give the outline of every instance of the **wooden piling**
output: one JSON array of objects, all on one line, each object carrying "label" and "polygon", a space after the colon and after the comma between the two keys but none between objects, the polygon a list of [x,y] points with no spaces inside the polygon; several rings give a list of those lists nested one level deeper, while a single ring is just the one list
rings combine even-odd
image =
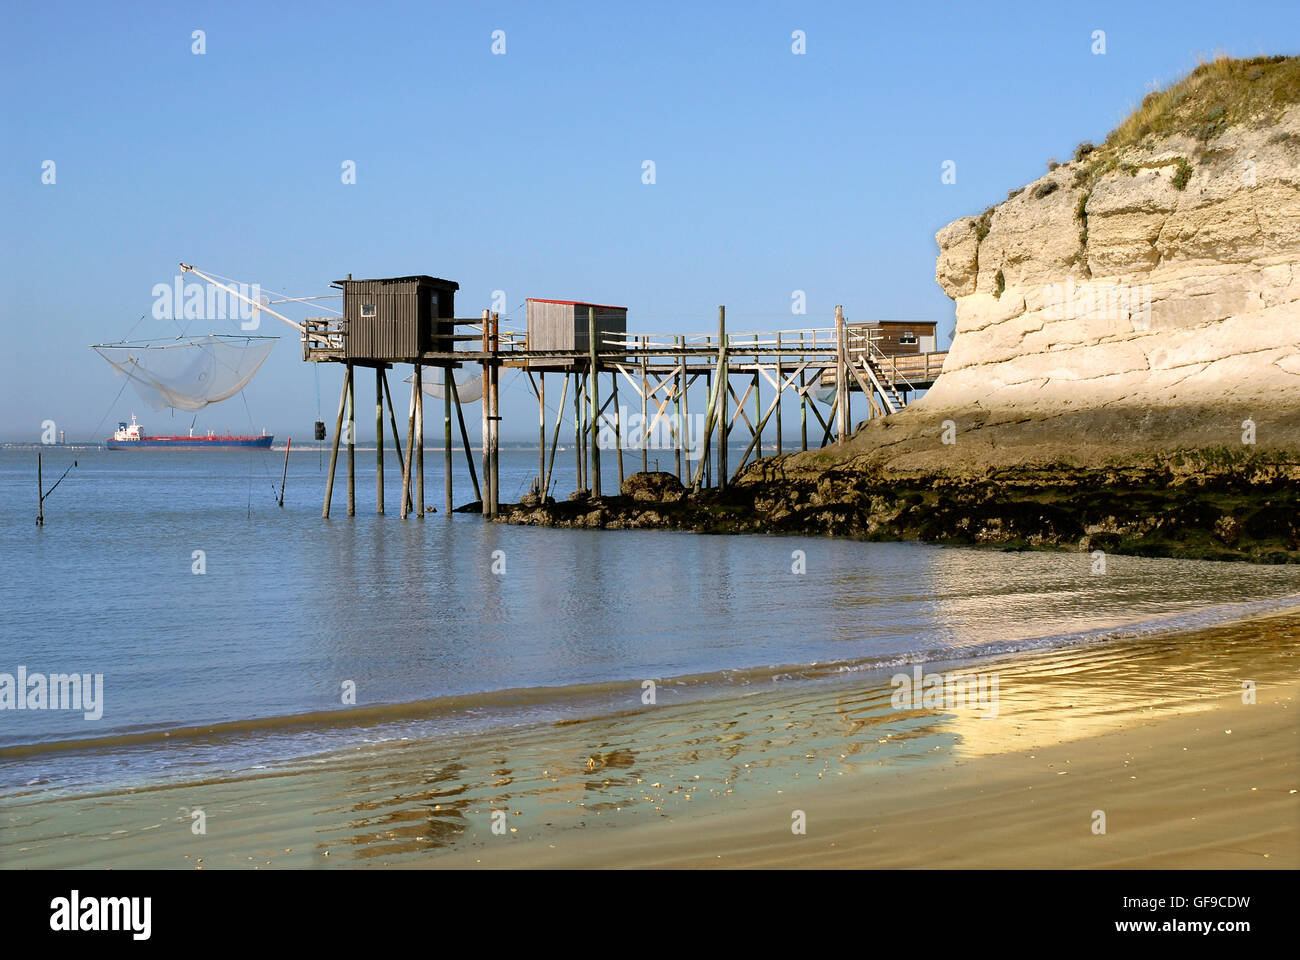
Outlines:
[{"label": "wooden piling", "polygon": [[589,351],[588,396],[590,423],[590,465],[593,496],[601,497],[601,472],[599,442],[599,429],[600,413],[599,400],[596,313],[594,306],[588,306],[588,345]]},{"label": "wooden piling", "polygon": [[[807,424],[808,402],[806,391],[806,375],[804,370],[800,369],[799,374],[801,418],[801,451],[805,453],[808,449],[807,432]],[[800,331],[800,352],[803,357],[804,339],[804,334]]]},{"label": "wooden piling", "polygon": [[569,376],[565,374],[562,383],[562,392],[560,400],[557,406],[557,414],[543,486],[543,496],[549,495],[551,480],[558,440],[569,383]]},{"label": "wooden piling", "polygon": [[584,478],[583,431],[582,416],[582,403],[581,398],[582,386],[579,374],[576,369],[573,374],[574,380],[574,436],[577,491],[582,491],[586,489]]},{"label": "wooden piling", "polygon": [[676,474],[680,483],[683,476],[683,454],[685,442],[684,435],[684,424],[682,408],[682,392],[684,388],[685,374],[684,358],[679,353],[678,362],[678,369],[675,373],[673,381],[674,401],[674,409],[676,421],[675,440],[674,449]]},{"label": "wooden piling", "polygon": [[540,372],[538,378],[539,418],[539,463],[538,486],[539,491],[544,499],[544,488],[546,469],[546,419],[545,396],[545,372]]},{"label": "wooden piling", "polygon": [[[387,380],[386,371],[381,367],[380,372],[388,407],[389,421],[399,468],[404,470],[405,461],[403,457],[400,432],[397,425],[391,392],[391,388]],[[409,509],[409,492],[403,488],[403,499],[400,512],[404,516]]]},{"label": "wooden piling", "polygon": [[491,445],[490,453],[491,465],[490,484],[491,516],[496,516],[499,511],[499,441],[500,425],[499,402],[499,363],[497,359],[499,348],[499,313],[493,312],[491,316],[491,327],[490,350],[492,357],[489,368],[490,378],[491,415],[490,419]]},{"label": "wooden piling", "polygon": [[649,435],[648,408],[648,394],[649,390],[647,360],[644,350],[645,346],[645,338],[641,338],[642,342],[641,369],[641,411],[642,415],[640,443],[642,466],[642,472],[648,472],[648,456],[647,443]]},{"label": "wooden piling", "polygon": [[332,498],[332,493],[339,449],[340,435],[343,425],[344,414],[347,397],[351,366],[349,365],[346,370],[340,397],[333,438],[331,456],[323,507],[322,518],[329,519]]},{"label": "wooden piling", "polygon": [[403,467],[402,506],[401,515],[403,519],[407,517],[413,506],[413,499],[411,489],[412,470],[415,451],[415,427],[416,393],[417,388],[413,376],[411,393],[409,405],[406,454]]},{"label": "wooden piling", "polygon": [[481,431],[481,448],[483,479],[483,485],[480,499],[482,516],[490,516],[490,412],[488,363],[487,357],[490,333],[490,311],[485,308],[482,312],[482,338],[481,349],[484,356],[481,362],[482,390]]},{"label": "wooden piling", "polygon": [[43,487],[43,472],[42,453],[38,451],[38,511],[37,526],[43,526],[43,500],[44,496]]},{"label": "wooden piling", "polygon": [[[376,457],[377,479],[377,515],[385,514],[384,495],[384,454],[383,431],[383,367],[377,366],[375,372],[376,398]],[[287,450],[286,452],[286,466],[287,464]]]},{"label": "wooden piling", "polygon": [[845,330],[842,306],[838,304],[835,309],[836,365],[836,401],[839,409],[838,422],[838,442],[844,442],[848,435],[848,406],[846,399],[848,395],[847,368],[847,358],[845,342]]},{"label": "wooden piling", "polygon": [[479,483],[475,468],[474,459],[471,446],[469,442],[462,406],[454,377],[450,377],[447,382],[456,411],[460,434],[470,476],[475,498],[481,501],[482,497]]},{"label": "wooden piling", "polygon": [[449,363],[444,369],[443,400],[444,404],[444,509],[446,515],[449,519],[453,511],[452,423],[452,381],[454,381],[454,367]]},{"label": "wooden piling", "polygon": [[776,345],[777,349],[776,362],[777,397],[776,418],[776,451],[778,456],[782,455],[783,449],[781,413],[781,403],[784,393],[784,386],[781,347],[781,334],[779,330],[776,334]]},{"label": "wooden piling", "polygon": [[287,480],[287,469],[291,444],[291,438],[287,438],[282,477],[282,484],[280,494],[278,500],[278,506],[282,508],[284,504],[285,487]]},{"label": "wooden piling", "polygon": [[729,431],[727,400],[729,377],[727,353],[727,338],[725,330],[725,305],[719,305],[719,342],[720,370],[718,388],[718,402],[720,411],[718,441],[718,488],[725,488],[727,481],[727,442]]},{"label": "wooden piling", "polygon": [[614,409],[615,446],[618,464],[618,478],[620,494],[623,487],[625,476],[625,470],[623,460],[621,413],[618,396],[618,382],[619,376],[616,372],[612,377],[612,394]]},{"label": "wooden piling", "polygon": [[415,503],[417,514],[422,520],[425,514],[424,451],[424,396],[422,386],[422,364],[416,363],[414,367],[414,378],[413,385],[416,400],[415,423],[416,467],[416,485]]},{"label": "wooden piling", "polygon": [[355,516],[355,434],[356,422],[355,399],[354,367],[350,362],[347,366],[347,397],[348,415],[347,444],[347,515],[351,517]]}]

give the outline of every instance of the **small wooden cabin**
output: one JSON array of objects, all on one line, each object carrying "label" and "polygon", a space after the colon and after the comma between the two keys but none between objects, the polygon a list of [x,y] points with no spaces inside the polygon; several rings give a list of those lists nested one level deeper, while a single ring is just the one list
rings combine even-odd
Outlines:
[{"label": "small wooden cabin", "polygon": [[[596,308],[597,349],[602,352],[610,350],[604,340],[622,338],[627,333],[627,307],[585,302],[528,298],[526,302],[527,341],[529,351],[569,351],[587,353],[589,349],[589,308]],[[530,361],[530,367],[539,365]]]},{"label": "small wooden cabin", "polygon": [[847,324],[847,338],[850,351],[854,350],[856,342],[868,337],[878,351],[885,356],[902,356],[933,352],[937,351],[936,322],[914,321],[895,321],[891,320],[860,324]]},{"label": "small wooden cabin", "polygon": [[335,281],[343,291],[344,355],[350,360],[410,361],[430,352],[451,352],[454,348],[454,296],[460,285],[455,282],[424,275],[408,277]]}]

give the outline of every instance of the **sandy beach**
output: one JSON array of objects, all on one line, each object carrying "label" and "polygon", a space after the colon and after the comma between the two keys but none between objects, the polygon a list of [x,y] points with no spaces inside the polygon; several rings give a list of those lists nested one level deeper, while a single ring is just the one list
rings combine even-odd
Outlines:
[{"label": "sandy beach", "polygon": [[[756,683],[734,696],[635,708],[619,714],[450,739],[371,745],[283,768],[85,796],[12,796],[0,803],[0,863],[5,867],[269,868],[326,866],[508,868],[764,867],[1293,868],[1300,866],[1300,755],[1295,651],[1300,634],[1300,611],[1187,632],[1163,634],[980,661],[978,671],[998,675],[998,709],[894,709],[888,676],[849,676]],[[800,810],[806,832],[793,832]]]}]

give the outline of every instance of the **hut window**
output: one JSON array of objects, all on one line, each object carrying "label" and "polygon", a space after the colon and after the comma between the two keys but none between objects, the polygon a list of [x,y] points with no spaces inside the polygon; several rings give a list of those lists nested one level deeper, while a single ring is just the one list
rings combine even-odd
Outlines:
[{"label": "hut window", "polygon": [[908,331],[909,332],[904,332],[899,335],[899,344],[917,344],[917,339],[914,332]]},{"label": "hut window", "polygon": [[363,303],[361,306],[360,316],[364,318],[372,318],[376,316],[376,306],[372,303]]}]

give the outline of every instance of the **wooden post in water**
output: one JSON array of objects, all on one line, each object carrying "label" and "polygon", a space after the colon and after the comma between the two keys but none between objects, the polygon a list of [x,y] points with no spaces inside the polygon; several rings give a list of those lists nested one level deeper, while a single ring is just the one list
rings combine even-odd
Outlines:
[{"label": "wooden post in water", "polygon": [[729,377],[727,354],[727,338],[725,330],[725,305],[719,305],[719,348],[721,360],[718,387],[718,401],[720,412],[718,442],[718,488],[725,488],[727,481],[727,442],[729,431],[727,400]]},{"label": "wooden post in water", "polygon": [[837,442],[844,442],[847,438],[848,405],[846,401],[848,392],[844,318],[841,304],[835,307],[836,363],[836,385],[837,389],[836,400],[839,410]]},{"label": "wooden post in water", "polygon": [[561,397],[557,407],[557,416],[552,438],[548,460],[544,476],[543,489],[543,496],[549,495],[550,485],[558,439],[561,426],[565,402],[570,381],[568,374],[564,374]]},{"label": "wooden post in water", "polygon": [[[399,467],[403,469],[403,474],[405,477],[404,468],[405,462],[403,458],[400,433],[397,426],[391,393],[391,388],[387,380],[386,372],[381,366],[380,371],[388,407],[390,428],[391,428]],[[403,487],[403,499],[400,512],[404,517],[409,508],[409,492]]]},{"label": "wooden post in water", "polygon": [[690,458],[689,397],[689,392],[690,379],[687,375],[684,336],[680,336],[678,340],[679,346],[679,358],[682,368],[682,387],[681,402],[682,418],[681,423],[684,470],[684,477],[689,480],[693,475]]},{"label": "wooden post in water", "polygon": [[590,462],[593,496],[601,497],[601,472],[599,442],[599,425],[600,415],[599,400],[596,313],[594,306],[588,306],[589,367],[588,382],[588,396],[590,423]]},{"label": "wooden post in water", "polygon": [[[706,405],[706,427],[711,421],[716,419],[717,407],[717,399],[713,392],[713,375],[712,368],[706,366],[706,394],[708,398]],[[702,451],[702,460],[705,466],[704,485],[707,487],[712,485],[712,473],[713,455],[709,448],[709,440],[706,429],[706,435]],[[706,338],[706,347],[708,343],[710,338]]]},{"label": "wooden post in water", "polygon": [[584,468],[583,445],[582,404],[581,400],[582,384],[575,364],[574,375],[574,434],[576,481],[576,490],[581,491],[586,489],[583,476]]},{"label": "wooden post in water", "polygon": [[776,448],[778,457],[782,454],[783,450],[781,412],[781,403],[784,393],[784,388],[781,348],[781,334],[778,330],[776,334],[776,345],[777,349],[776,362],[777,395],[776,420]]},{"label": "wooden post in water", "polygon": [[38,511],[37,526],[43,526],[43,471],[42,454],[38,450]]},{"label": "wooden post in water", "polygon": [[[345,372],[343,386],[341,391],[332,444],[331,457],[323,507],[322,518],[329,519],[332,498],[332,493],[339,449],[340,435],[343,425],[343,420],[348,390],[348,373]],[[350,372],[350,364],[347,371]]]},{"label": "wooden post in water", "polygon": [[[802,368],[799,373],[801,417],[801,451],[806,452],[808,448],[807,439],[807,424],[808,402],[805,390],[806,386],[805,373]],[[800,331],[800,351],[801,359],[805,357],[804,352],[804,333]]]},{"label": "wooden post in water", "polygon": [[487,355],[489,343],[490,312],[487,308],[482,310],[482,327],[481,350],[484,356],[481,362],[482,377],[481,446],[483,485],[480,498],[482,516],[490,516],[490,444],[489,380]]},{"label": "wooden post in water", "polygon": [[481,492],[475,468],[474,459],[465,424],[462,407],[454,377],[450,377],[447,382],[456,411],[459,430],[475,497],[481,501]]},{"label": "wooden post in water", "polygon": [[679,354],[678,361],[678,371],[674,375],[673,387],[676,424],[675,463],[677,476],[680,482],[683,475],[683,452],[685,443],[684,434],[684,424],[682,408],[682,393],[685,381],[685,372],[684,359]]},{"label": "wooden post in water", "polygon": [[648,394],[649,390],[646,349],[646,338],[641,337],[641,407],[642,417],[640,435],[640,443],[642,466],[642,472],[648,472],[648,456],[647,443],[649,436],[648,405]]},{"label": "wooden post in water", "polygon": [[404,520],[411,510],[413,505],[413,499],[411,489],[412,470],[415,450],[415,422],[416,400],[416,387],[413,375],[408,417],[407,444],[403,468],[402,505],[401,515]]},{"label": "wooden post in water", "polygon": [[348,408],[347,441],[347,515],[352,518],[355,514],[355,427],[356,423],[354,369],[353,364],[347,363],[347,404]]},{"label": "wooden post in water", "polygon": [[416,362],[414,369],[414,380],[413,384],[416,400],[415,423],[416,465],[416,510],[420,519],[424,519],[425,513],[424,452],[424,407],[422,383],[422,364]]},{"label": "wooden post in water", "polygon": [[619,372],[614,372],[612,376],[612,400],[614,407],[615,444],[618,463],[618,478],[620,494],[624,483],[625,471],[623,460],[621,413],[618,397],[618,386]]},{"label": "wooden post in water", "polygon": [[497,357],[499,350],[499,313],[493,312],[491,316],[491,332],[490,347],[492,358],[490,368],[491,404],[491,471],[490,480],[491,516],[496,516],[499,511],[499,428],[500,421],[499,406],[499,363]]},{"label": "wooden post in water", "polygon": [[760,385],[762,374],[760,366],[759,339],[757,333],[754,338],[755,342],[755,350],[754,361],[755,365],[754,384],[755,417],[756,459],[762,459],[762,443],[760,423],[763,415],[760,399]]},{"label": "wooden post in water", "polygon": [[278,505],[282,508],[284,504],[285,487],[287,480],[287,469],[291,444],[291,437],[287,439],[282,477],[282,484],[280,494],[278,500]]},{"label": "wooden post in water", "polygon": [[376,394],[376,445],[377,487],[377,515],[383,515],[385,511],[384,498],[384,454],[383,431],[383,391],[382,366],[377,366],[375,372]]},{"label": "wooden post in water", "polygon": [[544,498],[544,488],[546,469],[546,419],[545,396],[545,372],[540,372],[538,377],[539,419],[539,464],[538,485],[539,493]]},{"label": "wooden post in water", "polygon": [[444,505],[446,515],[449,519],[453,511],[452,425],[451,415],[452,407],[452,382],[454,378],[454,367],[449,363],[444,368],[444,382],[443,386],[444,402]]}]

